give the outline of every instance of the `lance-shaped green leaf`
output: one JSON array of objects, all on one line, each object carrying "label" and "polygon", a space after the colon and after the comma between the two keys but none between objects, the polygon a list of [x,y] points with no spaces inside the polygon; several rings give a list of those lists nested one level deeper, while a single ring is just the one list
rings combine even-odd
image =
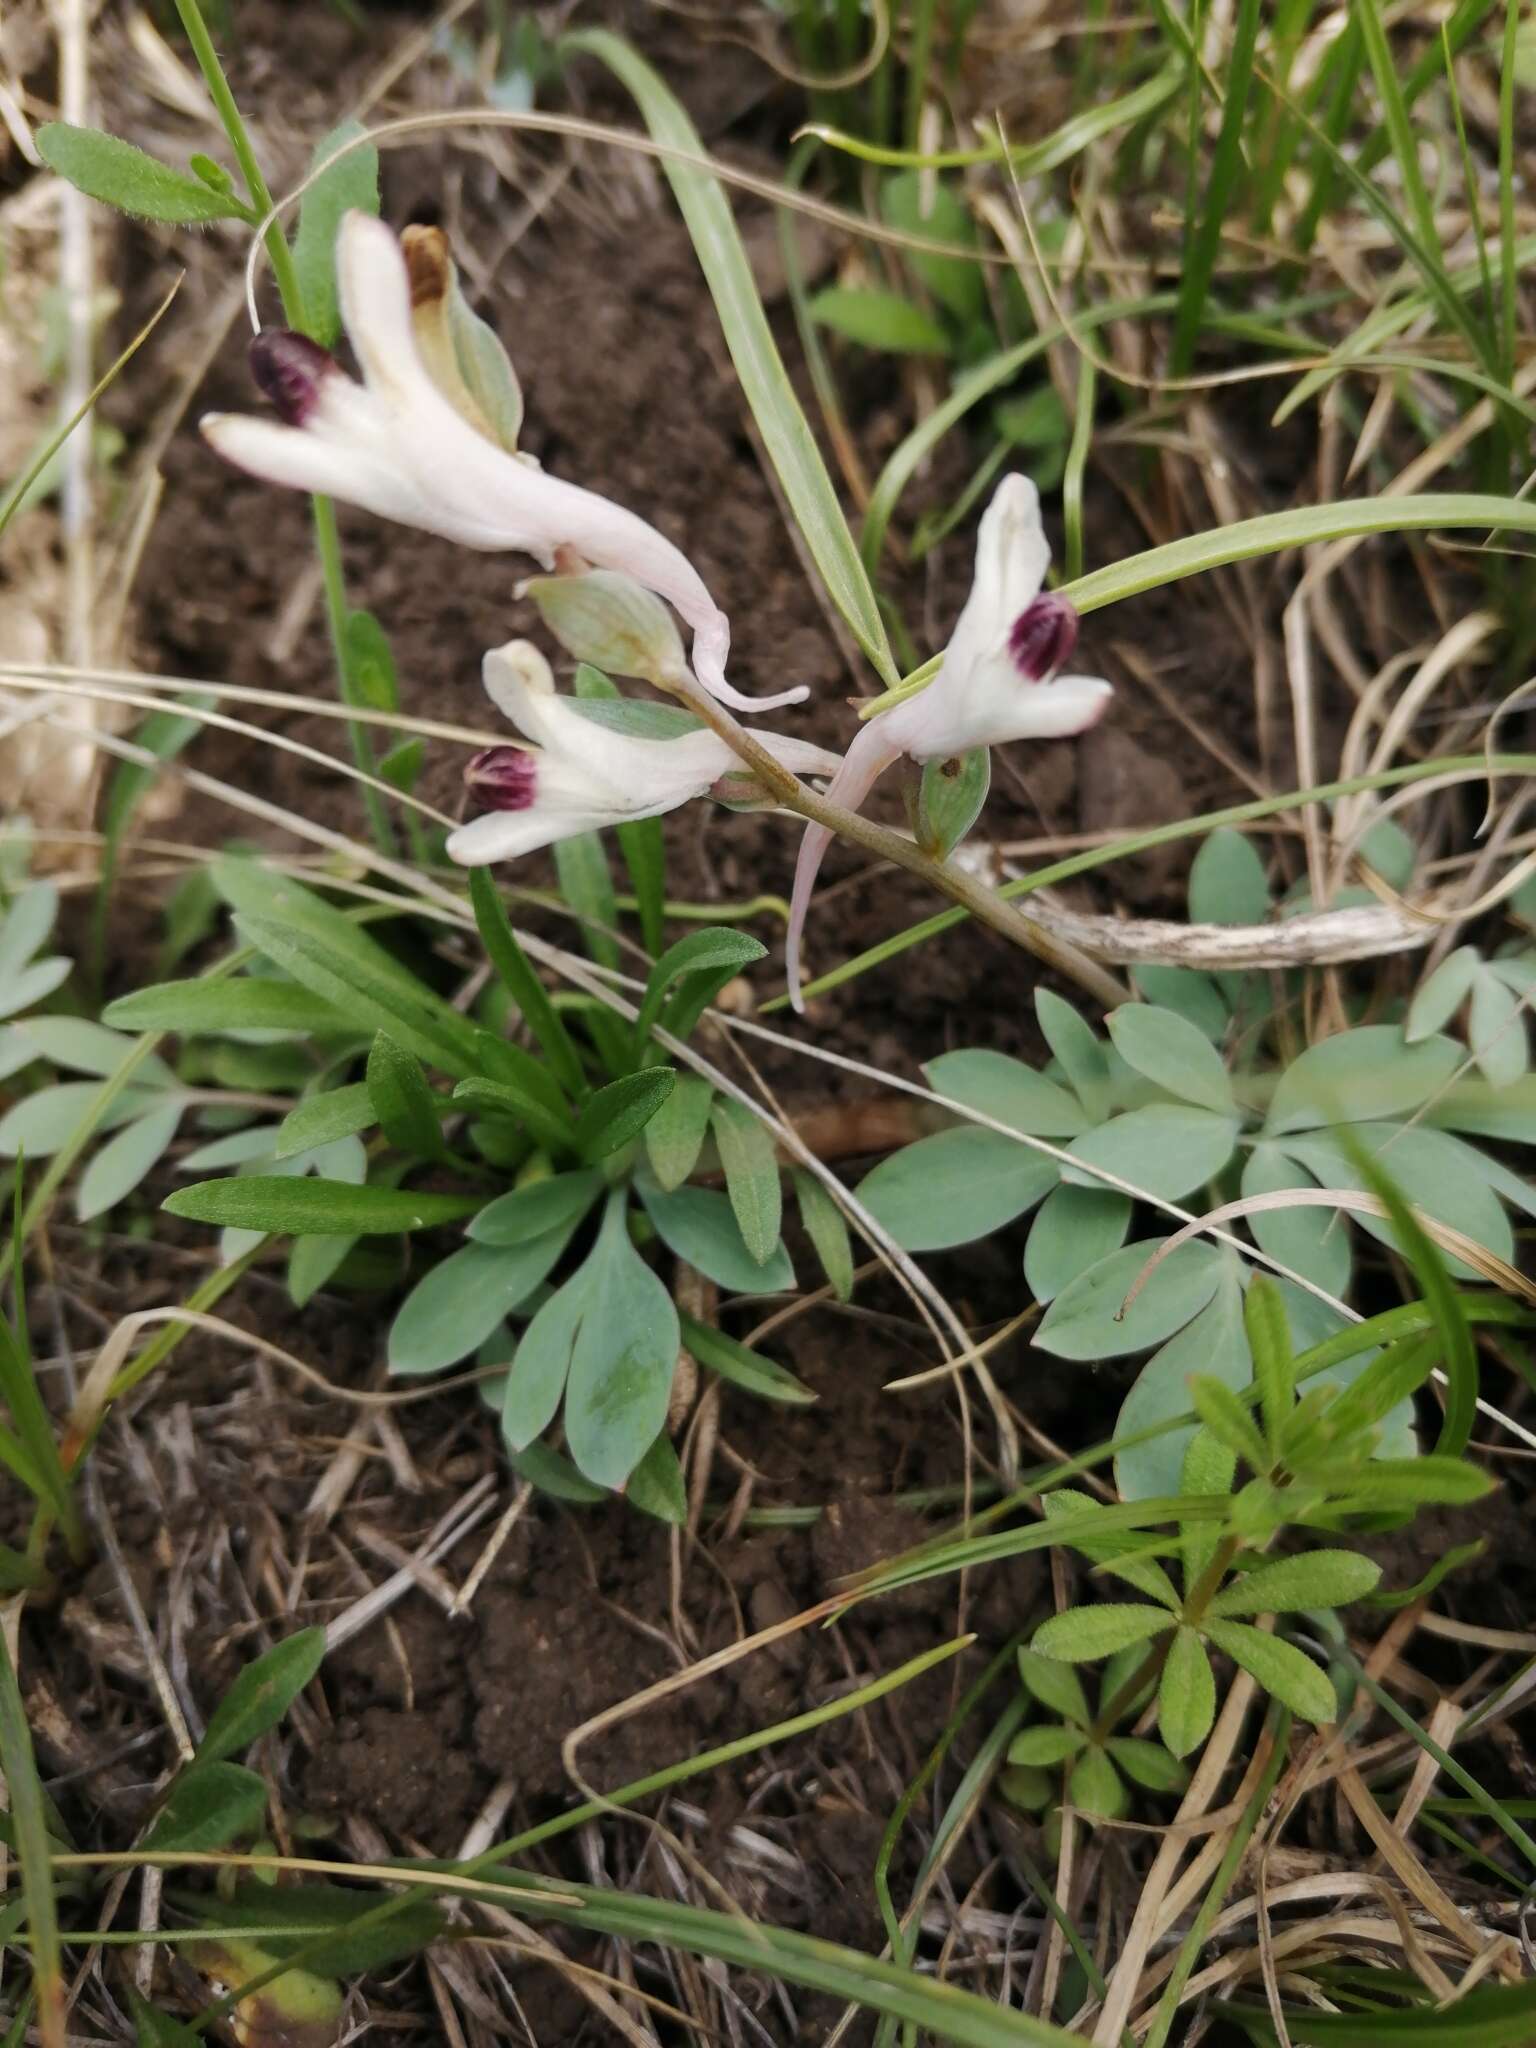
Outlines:
[{"label": "lance-shaped green leaf", "polygon": [[1263,1564],[1226,1586],[1211,1602],[1207,1614],[1216,1617],[1333,1608],[1345,1605],[1372,1591],[1382,1576],[1380,1564],[1355,1552],[1340,1550],[1317,1550]]},{"label": "lance-shaped green leaf", "polygon": [[440,1158],[443,1148],[436,1098],[427,1083],[420,1062],[382,1031],[376,1034],[368,1056],[366,1085],[372,1110],[386,1137],[398,1150],[425,1158]]},{"label": "lance-shaped green leaf", "polygon": [[158,1815],[139,1846],[145,1851],[207,1852],[222,1849],[237,1841],[255,1838],[265,1822],[268,1786],[260,1774],[233,1763],[217,1761],[189,1766],[176,1778]]},{"label": "lance-shaped green leaf", "polygon": [[1163,1608],[1139,1604],[1111,1602],[1071,1609],[1040,1624],[1030,1645],[1038,1656],[1073,1663],[1097,1660],[1175,1627],[1175,1617]]},{"label": "lance-shaped green leaf", "polygon": [[784,1404],[808,1405],[820,1398],[796,1376],[770,1358],[689,1315],[680,1314],[682,1341],[693,1358],[724,1380],[758,1396]]},{"label": "lance-shaped green leaf", "polygon": [[1174,1757],[1182,1758],[1192,1753],[1206,1738],[1214,1721],[1216,1699],[1215,1682],[1208,1655],[1194,1629],[1181,1626],[1174,1637],[1158,1683],[1158,1727],[1163,1741]]},{"label": "lance-shaped green leaf", "polygon": [[509,922],[488,868],[475,868],[470,872],[470,895],[477,926],[489,960],[567,1093],[579,1096],[586,1083],[580,1056],[544,985],[540,981]]},{"label": "lance-shaped green leaf", "polygon": [[795,1168],[793,1178],[801,1221],[837,1299],[844,1303],[851,1299],[854,1283],[853,1251],[847,1224],[842,1212],[822,1182],[808,1170]]},{"label": "lance-shaped green leaf", "polygon": [[655,1112],[644,1130],[645,1149],[653,1174],[663,1190],[671,1192],[681,1187],[696,1166],[707,1134],[713,1095],[711,1084],[701,1076],[684,1072],[678,1076],[675,1088]]},{"label": "lance-shaped green leaf", "polygon": [[540,1236],[512,1246],[471,1243],[430,1268],[402,1303],[390,1331],[388,1343],[389,1370],[398,1377],[435,1373],[471,1355],[501,1325],[507,1315],[530,1298],[550,1275],[574,1232],[577,1219],[573,1218]]},{"label": "lance-shaped green leaf", "polygon": [[1134,1737],[1110,1737],[1105,1745],[1108,1755],[1123,1774],[1145,1789],[1160,1793],[1182,1792],[1188,1782],[1189,1772],[1160,1744]]},{"label": "lance-shaped green leaf", "polygon": [[211,1716],[195,1757],[198,1765],[205,1765],[247,1750],[257,1738],[279,1722],[292,1703],[317,1672],[325,1652],[325,1630],[312,1627],[288,1636],[242,1668]]},{"label": "lance-shaped green leaf", "polygon": [[781,1242],[767,1263],[756,1262],[746,1245],[727,1197],[712,1190],[687,1186],[668,1193],[640,1177],[636,1183],[647,1213],[661,1239],[673,1253],[730,1293],[752,1295],[782,1292],[794,1286],[793,1266]]},{"label": "lance-shaped green leaf", "polygon": [[546,1176],[496,1199],[477,1213],[466,1234],[475,1242],[490,1245],[509,1246],[525,1243],[550,1231],[575,1224],[588,1211],[603,1188],[602,1175],[594,1169]]},{"label": "lance-shaped green leaf", "polygon": [[1338,1710],[1334,1687],[1325,1672],[1294,1645],[1245,1623],[1227,1620],[1210,1620],[1203,1630],[1209,1642],[1250,1673],[1266,1691],[1301,1718],[1317,1725],[1334,1720]]},{"label": "lance-shaped green leaf", "polygon": [[581,1158],[589,1163],[605,1158],[638,1137],[672,1092],[678,1078],[674,1069],[654,1066],[611,1083],[597,1091],[580,1111],[575,1128],[575,1147]]},{"label": "lance-shaped green leaf", "polygon": [[712,1126],[726,1180],[727,1193],[744,1242],[758,1264],[766,1264],[779,1244],[782,1217],[782,1195],[774,1140],[761,1121],[743,1103],[718,1095],[711,1108]]},{"label": "lance-shaped green leaf", "polygon": [[658,1434],[666,1418],[680,1342],[679,1318],[667,1289],[638,1255],[628,1231],[627,1190],[617,1188],[611,1195],[597,1243],[582,1270],[583,1310],[574,1336],[564,1414],[567,1442],[578,1469],[598,1484],[621,1489]]},{"label": "lance-shaped green leaf", "polygon": [[37,148],[47,166],[87,196],[144,219],[176,224],[200,224],[222,219],[250,219],[248,211],[233,195],[216,190],[193,175],[175,170],[123,140],[99,130],[62,122],[45,123],[36,133]]},{"label": "lance-shaped green leaf", "polygon": [[390,1235],[460,1220],[481,1207],[481,1197],[421,1192],[317,1178],[255,1175],[197,1183],[173,1194],[164,1203],[165,1212],[197,1222],[279,1235],[335,1234]]},{"label": "lance-shaped green leaf", "polygon": [[1017,1653],[1017,1664],[1022,1684],[1031,1697],[1048,1710],[1085,1729],[1092,1721],[1092,1713],[1081,1680],[1071,1666],[1021,1647]]}]

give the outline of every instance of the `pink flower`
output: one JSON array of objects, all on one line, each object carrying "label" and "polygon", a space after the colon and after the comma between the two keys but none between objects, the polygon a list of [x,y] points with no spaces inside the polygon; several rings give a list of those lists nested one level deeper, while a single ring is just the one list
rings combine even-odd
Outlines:
[{"label": "pink flower", "polygon": [[[1035,485],[1021,475],[1004,478],[981,521],[973,585],[938,673],[924,690],[874,718],[858,732],[826,792],[830,800],[857,810],[880,773],[903,755],[920,764],[1015,740],[1067,737],[1084,731],[1102,716],[1113,693],[1105,680],[1056,673],[1076,648],[1078,615],[1067,600],[1042,590],[1049,557]],[[797,1010],[802,1008],[799,946],[819,866],[832,836],[826,827],[810,824],[804,834],[795,876],[786,957],[790,995]]]},{"label": "pink flower", "polygon": [[[804,687],[754,701],[729,686],[723,673],[730,642],[729,624],[687,556],[642,518],[598,494],[554,477],[477,430],[435,382],[423,359],[412,317],[412,275],[394,234],[377,219],[350,211],[337,236],[337,266],[344,320],[364,381],[351,379],[325,350],[295,332],[265,330],[252,343],[252,373],[278,414],[277,420],[214,413],[200,423],[209,444],[232,464],[272,483],[335,497],[388,519],[433,532],[476,550],[527,553],[547,570],[572,560],[625,573],[669,602],[694,631],[693,663],[702,686],[737,709],[761,710],[804,699]],[[439,290],[442,267],[417,266],[425,290]]]}]

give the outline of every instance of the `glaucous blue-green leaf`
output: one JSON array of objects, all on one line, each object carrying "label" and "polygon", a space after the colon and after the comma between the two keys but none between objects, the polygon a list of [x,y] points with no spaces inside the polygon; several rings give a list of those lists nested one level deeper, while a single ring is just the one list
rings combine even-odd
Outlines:
[{"label": "glaucous blue-green leaf", "polygon": [[505,1383],[502,1408],[502,1427],[506,1442],[515,1452],[525,1450],[554,1419],[565,1391],[573,1353],[587,1298],[587,1266],[583,1268],[554,1292],[532,1317],[515,1351]]},{"label": "glaucous blue-green leaf", "polygon": [[273,1140],[272,1155],[277,1161],[291,1158],[314,1148],[372,1128],[377,1119],[366,1081],[326,1090],[303,1099],[286,1115]]},{"label": "glaucous blue-green leaf", "polygon": [[1107,1017],[1107,1029],[1116,1048],[1129,1065],[1171,1096],[1226,1116],[1233,1114],[1232,1090],[1224,1064],[1206,1034],[1184,1018],[1149,1002],[1122,1005]]},{"label": "glaucous blue-green leaf", "polygon": [[1458,948],[1446,957],[1415,993],[1404,1026],[1405,1039],[1411,1044],[1442,1031],[1467,999],[1481,964],[1481,957],[1476,948],[1470,945]]},{"label": "glaucous blue-green leaf", "polygon": [[1068,1091],[1020,1061],[990,1049],[965,1049],[941,1055],[925,1063],[923,1071],[934,1091],[1021,1132],[1050,1139],[1069,1139],[1086,1130],[1089,1121],[1080,1103]]},{"label": "glaucous blue-green leaf", "polygon": [[1334,1123],[1374,1120],[1417,1107],[1441,1090],[1464,1058],[1463,1050],[1447,1037],[1429,1036],[1410,1046],[1400,1025],[1361,1026],[1326,1039],[1299,1055],[1280,1077],[1272,1099],[1266,1127],[1273,1136]]},{"label": "glaucous blue-green leaf", "polygon": [[[1248,1388],[1253,1372],[1243,1320],[1240,1269],[1235,1253],[1223,1252],[1218,1286],[1206,1305],[1146,1362],[1126,1396],[1115,1422],[1114,1436],[1126,1437],[1193,1410],[1190,1381],[1195,1374],[1215,1378],[1236,1392]],[[1116,1486],[1122,1500],[1167,1498],[1179,1495],[1185,1453],[1197,1430],[1192,1424],[1121,1452],[1115,1460]]]},{"label": "glaucous blue-green leaf", "polygon": [[[1257,1244],[1272,1257],[1336,1297],[1344,1297],[1352,1266],[1352,1240],[1346,1217],[1325,1207],[1305,1206],[1251,1212],[1245,1220]],[[1242,1193],[1245,1198],[1316,1186],[1311,1176],[1277,1144],[1264,1140],[1254,1145],[1243,1167]]]},{"label": "glaucous blue-green leaf", "polygon": [[1423,1120],[1431,1126],[1536,1146],[1536,1074],[1528,1074],[1503,1089],[1495,1089],[1482,1079],[1464,1079],[1440,1094],[1425,1108]]},{"label": "glaucous blue-green leaf", "polygon": [[1185,1019],[1215,1045],[1224,1041],[1231,1022],[1231,1008],[1223,986],[1231,986],[1235,994],[1240,978],[1231,974],[1218,979],[1197,971],[1153,964],[1134,967],[1130,977],[1144,1000]]},{"label": "glaucous blue-green leaf", "polygon": [[491,1245],[508,1246],[524,1243],[556,1229],[574,1225],[591,1207],[604,1185],[601,1173],[594,1168],[545,1176],[494,1200],[476,1215],[465,1233],[474,1242]]},{"label": "glaucous blue-green leaf", "polygon": [[1191,919],[1195,922],[1235,925],[1262,924],[1271,912],[1271,897],[1264,864],[1251,838],[1230,828],[1219,828],[1202,841],[1191,868],[1188,899]]},{"label": "glaucous blue-green leaf", "polygon": [[[134,1050],[134,1039],[86,1018],[51,1016],[21,1019],[0,1030],[0,1077],[5,1077],[37,1059],[65,1069],[104,1078],[112,1074]],[[140,1060],[135,1073],[136,1085],[172,1086],[175,1078],[165,1061],[154,1054]]]},{"label": "glaucous blue-green leaf", "polygon": [[508,1462],[517,1475],[528,1480],[537,1490],[557,1499],[576,1504],[589,1505],[611,1500],[610,1490],[595,1485],[580,1474],[568,1458],[542,1441],[533,1441],[520,1451],[508,1447]]},{"label": "glaucous blue-green leaf", "polygon": [[[1238,1128],[1235,1118],[1194,1106],[1155,1103],[1112,1118],[1067,1147],[1075,1159],[1106,1169],[1140,1192],[1167,1199],[1179,1199],[1212,1180],[1231,1158]],[[1084,1171],[1068,1167],[1061,1174],[1068,1184],[1098,1187],[1104,1183]]]},{"label": "glaucous blue-green leaf", "polygon": [[87,1119],[103,1130],[111,1130],[153,1110],[162,1099],[158,1090],[139,1088],[126,1089],[93,1117],[92,1113],[102,1096],[102,1084],[94,1080],[65,1083],[35,1091],[17,1100],[0,1120],[0,1157],[12,1158],[23,1154],[30,1163],[53,1155],[78,1134],[88,1131]]},{"label": "glaucous blue-green leaf", "polygon": [[1111,1098],[1106,1048],[1077,1010],[1069,1003],[1046,988],[1035,989],[1036,1016],[1047,1043],[1091,1120],[1100,1121],[1109,1114]]},{"label": "glaucous blue-green leaf", "polygon": [[1085,1271],[1123,1244],[1133,1209],[1132,1199],[1113,1190],[1060,1184],[1049,1192],[1034,1219],[1025,1248],[1024,1270],[1026,1283],[1037,1302],[1049,1303]]},{"label": "glaucous blue-green leaf", "polygon": [[1048,1309],[1034,1340],[1038,1347],[1058,1357],[1090,1361],[1152,1349],[1197,1316],[1215,1294],[1230,1252],[1197,1238],[1178,1246],[1152,1273],[1128,1309],[1125,1298],[1151,1256],[1167,1240],[1158,1238],[1136,1241],[1098,1262],[1060,1294]]},{"label": "glaucous blue-green leaf", "polygon": [[1525,1073],[1528,1065],[1528,1043],[1525,1005],[1512,989],[1490,971],[1483,970],[1474,979],[1468,1023],[1468,1038],[1482,1076],[1495,1088],[1509,1087]]},{"label": "glaucous blue-green leaf", "polygon": [[973,1242],[1003,1227],[1038,1202],[1057,1179],[1057,1164],[1000,1133],[977,1127],[960,1127],[923,1138],[882,1160],[858,1186],[857,1198],[906,1251],[932,1251]]},{"label": "glaucous blue-green leaf", "polygon": [[785,1291],[794,1285],[794,1270],[782,1243],[767,1263],[759,1264],[747,1248],[727,1196],[712,1190],[687,1186],[668,1193],[643,1176],[636,1183],[648,1216],[661,1239],[674,1254],[730,1293],[755,1295]]},{"label": "glaucous blue-green leaf", "polygon": [[8,988],[20,971],[39,949],[51,932],[57,917],[59,897],[57,885],[44,879],[28,883],[18,891],[0,919],[0,985]]},{"label": "glaucous blue-green leaf", "polygon": [[400,1307],[390,1331],[388,1343],[389,1372],[401,1377],[435,1373],[467,1357],[548,1277],[575,1229],[574,1219],[536,1238],[511,1246],[471,1243],[433,1266],[415,1286]]},{"label": "glaucous blue-green leaf", "polygon": [[582,1311],[574,1338],[564,1410],[566,1439],[576,1467],[593,1482],[613,1488],[623,1487],[661,1430],[666,1417],[680,1343],[679,1319],[668,1290],[636,1251],[628,1231],[626,1191],[614,1191],[597,1242],[582,1270]]},{"label": "glaucous blue-green leaf", "polygon": [[[1392,1179],[1404,1196],[1431,1217],[1458,1230],[1506,1261],[1514,1257],[1513,1235],[1507,1214],[1490,1184],[1485,1162],[1475,1149],[1446,1132],[1415,1125],[1372,1122],[1350,1125],[1350,1134]],[[1286,1146],[1324,1187],[1361,1190],[1367,1183],[1339,1133],[1322,1130],[1287,1138]],[[1397,1246],[1392,1226],[1379,1218],[1357,1214],[1353,1220],[1382,1242]],[[1470,1268],[1446,1254],[1451,1270],[1460,1278],[1477,1278]]]},{"label": "glaucous blue-green leaf", "polygon": [[123,1127],[96,1151],[82,1175],[76,1193],[76,1214],[83,1223],[109,1211],[140,1185],[173,1142],[185,1105],[175,1097],[161,1101],[144,1115]]},{"label": "glaucous blue-green leaf", "polygon": [[44,999],[62,985],[72,971],[72,962],[62,955],[32,962],[0,985],[0,1018],[16,1016]]},{"label": "glaucous blue-green leaf", "polygon": [[1364,836],[1359,847],[1360,857],[1396,890],[1405,891],[1412,879],[1417,860],[1417,845],[1392,818],[1381,818]]}]

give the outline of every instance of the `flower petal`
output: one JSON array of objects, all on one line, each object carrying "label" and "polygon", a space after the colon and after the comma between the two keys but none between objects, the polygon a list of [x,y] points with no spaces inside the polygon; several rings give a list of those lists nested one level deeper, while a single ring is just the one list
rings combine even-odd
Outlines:
[{"label": "flower petal", "polygon": [[990,741],[991,745],[1022,738],[1061,738],[1079,734],[1093,726],[1104,715],[1114,694],[1112,686],[1103,679],[1066,675],[1042,685],[1020,684],[1006,714]]},{"label": "flower petal", "polygon": [[1039,495],[1033,482],[1016,472],[1001,480],[980,523],[973,586],[946,652],[944,669],[931,688],[941,688],[946,674],[961,675],[1002,646],[1013,623],[1041,591],[1051,554],[1041,521]]},{"label": "flower petal", "polygon": [[446,841],[447,856],[459,866],[483,866],[520,858],[580,832],[599,829],[613,821],[606,813],[583,815],[569,811],[558,814],[536,808],[520,812],[489,811],[455,830]]},{"label": "flower petal", "polygon": [[272,484],[337,498],[388,519],[418,525],[420,507],[403,473],[363,448],[318,433],[311,427],[297,428],[247,415],[209,414],[200,421],[200,432],[215,452],[238,469]]}]

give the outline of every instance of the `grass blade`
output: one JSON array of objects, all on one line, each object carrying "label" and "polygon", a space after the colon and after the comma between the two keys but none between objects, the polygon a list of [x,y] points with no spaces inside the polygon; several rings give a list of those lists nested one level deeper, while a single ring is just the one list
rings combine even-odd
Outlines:
[{"label": "grass blade", "polygon": [[1226,97],[1217,143],[1208,175],[1203,210],[1184,250],[1183,274],[1169,355],[1169,371],[1176,378],[1187,374],[1193,362],[1224,224],[1235,203],[1236,188],[1243,169],[1242,154],[1243,132],[1253,78],[1255,53],[1261,18],[1260,0],[1241,0],[1226,72]]},{"label": "grass blade", "polygon": [[[834,602],[882,678],[894,683],[897,672],[875,595],[820,453],[777,350],[728,201],[717,181],[692,167],[669,161],[665,169],[714,299],[739,380],[798,525]],[[702,156],[705,148],[685,110],[654,70],[617,36],[599,29],[566,36],[564,50],[590,55],[605,64],[633,96],[651,133],[659,141]]]},{"label": "grass blade", "polygon": [[38,2032],[44,2048],[65,2048],[66,2038],[61,1955],[45,1801],[17,1677],[4,1627],[0,1627],[0,1765],[4,1772],[27,1910]]}]

